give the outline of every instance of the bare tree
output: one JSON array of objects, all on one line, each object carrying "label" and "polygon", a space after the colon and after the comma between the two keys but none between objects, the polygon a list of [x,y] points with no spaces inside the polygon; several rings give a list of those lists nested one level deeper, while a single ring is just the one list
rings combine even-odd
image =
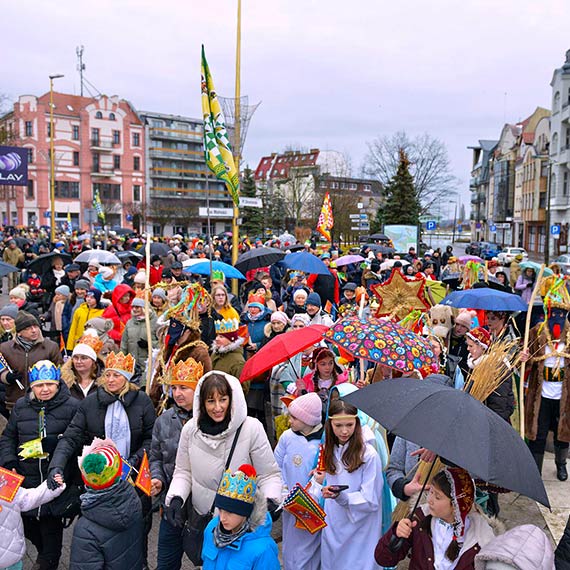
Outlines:
[{"label": "bare tree", "polygon": [[362,170],[364,175],[374,178],[380,181],[385,188],[396,173],[399,161],[400,149],[405,152],[410,162],[410,172],[414,180],[414,185],[421,208],[421,214],[427,214],[437,200],[457,191],[458,180],[451,174],[451,166],[446,147],[444,143],[426,133],[411,139],[405,131],[400,131],[390,136],[380,137],[367,144],[369,150]]},{"label": "bare tree", "polygon": [[274,181],[275,186],[280,192],[284,199],[283,205],[286,217],[293,219],[296,226],[300,225],[303,219],[311,216],[311,209],[307,207],[314,198],[315,192],[315,177],[317,173],[317,168],[312,166],[290,167],[287,178]]}]

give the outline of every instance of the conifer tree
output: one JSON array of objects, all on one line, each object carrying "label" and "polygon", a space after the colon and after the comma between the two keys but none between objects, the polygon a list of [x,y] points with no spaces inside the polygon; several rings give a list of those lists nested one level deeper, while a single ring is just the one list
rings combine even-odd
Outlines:
[{"label": "conifer tree", "polygon": [[[263,213],[261,208],[244,207],[239,211],[243,220],[242,227],[240,232],[251,237],[255,237],[259,235],[263,236]],[[256,188],[253,172],[249,167],[246,167],[244,171],[243,178],[241,184],[241,195],[244,197],[257,197]]]}]

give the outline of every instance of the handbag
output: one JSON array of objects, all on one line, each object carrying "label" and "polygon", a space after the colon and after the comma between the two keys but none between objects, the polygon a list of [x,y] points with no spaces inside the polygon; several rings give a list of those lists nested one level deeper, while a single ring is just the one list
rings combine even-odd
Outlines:
[{"label": "handbag", "polygon": [[[212,519],[215,507],[215,498],[212,503],[211,507],[207,513],[202,515],[197,512],[192,504],[192,497],[191,494],[186,503],[187,513],[187,519],[182,533],[183,549],[185,553],[195,566],[202,566],[202,549],[204,537],[204,532],[207,526]],[[235,434],[229,454],[224,467],[224,472],[228,469],[233,455],[242,426],[240,425]]]}]

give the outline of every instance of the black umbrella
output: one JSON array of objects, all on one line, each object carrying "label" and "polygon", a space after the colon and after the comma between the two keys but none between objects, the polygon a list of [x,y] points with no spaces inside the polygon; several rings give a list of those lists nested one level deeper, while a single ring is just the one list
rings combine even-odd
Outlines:
[{"label": "black umbrella", "polygon": [[129,259],[133,264],[137,264],[144,256],[140,253],[132,250],[125,251],[119,251],[114,254],[120,259],[123,264]]},{"label": "black umbrella", "polygon": [[34,272],[42,275],[48,271],[52,268],[53,259],[58,257],[62,259],[65,264],[71,263],[73,258],[67,253],[62,253],[58,251],[52,251],[52,252],[39,256],[31,261],[27,267],[28,272]]},{"label": "black umbrella", "polygon": [[170,248],[167,244],[159,242],[153,242],[150,246],[150,253],[153,255],[165,256],[169,253],[170,249]]},{"label": "black umbrella", "polygon": [[22,248],[23,247],[27,244],[31,244],[32,243],[31,240],[28,239],[23,237],[15,237],[17,238],[13,238],[16,243],[18,247]]},{"label": "black umbrella", "polygon": [[373,244],[369,243],[369,244],[364,245],[362,249],[364,250],[369,249],[373,251],[374,253],[379,252],[380,252],[384,255],[395,253],[395,249],[390,247],[377,244]]},{"label": "black umbrella", "polygon": [[380,233],[376,233],[369,236],[370,239],[382,241],[389,241],[389,238],[384,234]]},{"label": "black umbrella", "polygon": [[306,247],[302,244],[294,244],[290,246],[286,246],[285,249],[291,252],[294,252],[299,251],[304,249]]},{"label": "black umbrella", "polygon": [[424,380],[400,378],[383,381],[370,385],[343,398],[375,419],[394,434],[428,449],[468,471],[476,478],[527,496],[550,508],[549,500],[541,477],[531,453],[519,434],[504,420],[466,392]]},{"label": "black umbrella", "polygon": [[0,261],[0,278],[10,274],[10,273],[22,271],[18,268],[10,264]]},{"label": "black umbrella", "polygon": [[250,270],[268,266],[279,261],[285,257],[285,253],[277,248],[265,247],[258,248],[253,248],[240,255],[234,267],[244,274]]}]

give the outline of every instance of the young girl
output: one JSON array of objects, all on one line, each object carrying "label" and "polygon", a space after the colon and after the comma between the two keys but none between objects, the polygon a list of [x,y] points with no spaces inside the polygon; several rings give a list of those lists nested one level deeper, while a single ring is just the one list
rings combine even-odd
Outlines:
[{"label": "young girl", "polygon": [[[449,570],[453,568],[464,570],[473,569],[475,557],[482,547],[494,538],[493,531],[483,516],[473,509],[475,496],[475,486],[469,474],[461,468],[446,468],[434,476],[430,487],[427,504],[417,509],[410,518],[405,518],[394,524],[391,528],[380,540],[375,551],[376,562],[383,566],[395,566],[410,553],[409,570],[428,569]],[[404,540],[398,549],[398,537]]]},{"label": "young girl", "polygon": [[329,391],[333,386],[347,381],[348,376],[347,372],[342,370],[340,366],[336,364],[333,352],[326,347],[319,347],[313,353],[313,364],[314,370],[297,381],[297,396],[301,395],[308,392],[316,392],[324,403],[328,402]]},{"label": "young girl", "polygon": [[[285,431],[279,440],[274,452],[277,463],[282,473],[287,492],[294,488],[297,483],[305,486],[309,480],[311,471],[315,466],[323,429],[321,421],[322,405],[320,398],[314,393],[309,393],[295,399],[289,406],[288,410],[291,428]],[[320,532],[313,534],[296,526],[296,519],[291,513],[283,511],[283,561],[285,570],[320,570],[320,552],[321,536]]]},{"label": "young girl", "polygon": [[331,570],[357,568],[361,570],[374,570],[378,569],[373,557],[374,549],[381,532],[382,518],[382,507],[381,500],[383,484],[382,465],[379,456],[371,445],[364,442],[361,425],[356,408],[342,400],[333,400],[330,405],[325,431],[324,464],[325,472],[317,471],[313,477],[314,485],[322,485],[322,495],[325,499],[326,525],[322,532],[321,551],[321,570]]}]

